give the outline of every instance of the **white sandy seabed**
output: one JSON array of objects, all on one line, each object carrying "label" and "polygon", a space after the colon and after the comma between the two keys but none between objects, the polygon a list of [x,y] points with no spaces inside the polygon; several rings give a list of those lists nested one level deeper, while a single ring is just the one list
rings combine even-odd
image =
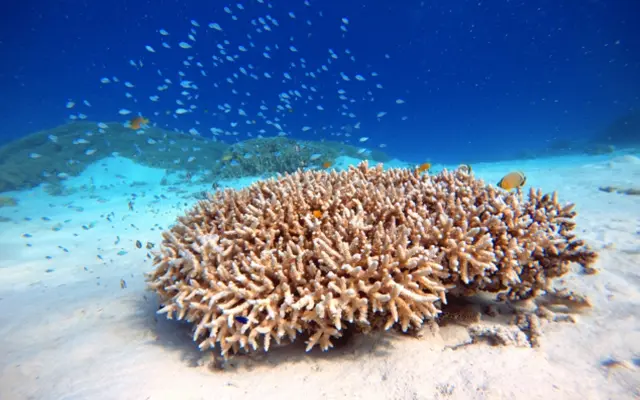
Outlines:
[{"label": "white sandy seabed", "polygon": [[[80,176],[67,180],[68,188],[94,184],[95,191],[81,190],[72,195],[52,197],[39,188],[28,191],[2,194],[18,198],[19,206],[0,208],[0,216],[12,219],[0,225],[0,400],[40,399],[178,399],[442,399],[624,399],[640,397],[640,197],[600,191],[601,186],[640,187],[640,160],[633,155],[613,155],[605,157],[564,158],[474,165],[475,175],[492,184],[510,170],[524,170],[529,184],[547,191],[558,190],[561,201],[577,203],[578,234],[599,252],[598,275],[569,274],[561,280],[563,285],[588,296],[594,307],[578,317],[578,323],[546,323],[540,348],[501,347],[480,343],[456,347],[469,339],[464,327],[449,325],[421,338],[393,333],[355,336],[341,346],[325,353],[317,350],[305,354],[303,342],[272,350],[265,356],[238,361],[221,371],[204,367],[197,347],[191,340],[188,326],[155,315],[158,305],[153,294],[145,290],[144,273],[152,269],[145,243],[160,244],[162,231],[197,200],[190,194],[209,189],[208,185],[174,184],[175,192],[159,183],[165,171],[146,168],[122,158],[103,159],[90,167]],[[223,183],[231,187],[245,187],[251,180]],[[137,195],[132,212],[127,205],[133,192]],[[134,243],[138,240],[144,245],[139,250]]]}]

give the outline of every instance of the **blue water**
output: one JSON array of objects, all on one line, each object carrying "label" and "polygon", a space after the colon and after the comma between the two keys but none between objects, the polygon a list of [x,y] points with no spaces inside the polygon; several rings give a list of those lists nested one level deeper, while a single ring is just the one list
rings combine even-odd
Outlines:
[{"label": "blue water", "polygon": [[[3,0],[0,13],[0,400],[41,399],[211,399],[333,399],[640,399],[640,273],[638,269],[640,213],[640,0],[403,0],[282,0],[190,1]],[[516,303],[494,301],[496,292],[550,280],[567,267],[571,271],[553,283],[593,302],[573,325],[570,303],[556,309],[543,292],[521,311]],[[423,311],[441,283],[450,309],[440,300],[441,316],[413,313],[410,338],[393,332],[362,335],[365,303],[375,332],[380,322],[404,325],[409,302],[418,301]],[[372,150],[386,151],[385,169],[432,164],[420,179],[392,172],[384,180],[364,167],[337,175],[367,157],[370,167],[382,160]],[[264,345],[219,365],[211,362],[223,345],[259,333]],[[599,254],[596,276],[572,263],[579,239]],[[305,353],[318,327],[344,335],[327,354],[327,341]],[[186,324],[156,314],[174,303],[199,312]],[[343,142],[359,149],[305,142],[265,141],[227,147],[251,138],[284,136],[292,139]],[[300,326],[295,344],[279,349],[271,325],[285,321],[288,335]],[[254,182],[301,167],[319,171],[259,185],[237,194]],[[202,337],[192,337],[197,323],[219,344],[213,352],[199,352]],[[477,327],[491,330],[512,345],[492,347],[480,341]],[[533,304],[542,320],[555,311],[554,322],[543,322],[540,348],[515,349],[538,340]],[[213,191],[218,193],[200,222],[190,209]],[[145,274],[167,267],[167,280],[151,291]],[[138,115],[148,119],[150,128],[129,129],[122,126]],[[557,192],[562,209],[531,191]],[[214,310],[224,312],[222,326],[205,323]],[[470,266],[486,269],[467,282],[462,271]],[[457,300],[469,301],[474,315],[456,311]],[[575,230],[570,222],[567,202],[576,203]],[[470,174],[447,175],[464,162]],[[506,193],[517,186],[526,194],[521,199]],[[234,291],[234,299],[218,296],[224,287]],[[165,295],[177,287],[186,290],[170,299]],[[519,274],[497,278],[493,269]],[[347,308],[358,306],[356,325]],[[287,184],[300,178],[300,190]]]},{"label": "blue water", "polygon": [[[241,1],[244,10],[237,9],[236,2],[228,3],[237,20],[211,1],[166,1],[149,2],[116,0],[107,2],[76,1],[5,2],[0,30],[0,103],[1,143],[67,122],[70,114],[84,113],[89,121],[126,121],[117,111],[123,107],[149,118],[156,126],[184,131],[195,128],[206,137],[211,126],[237,131],[239,135],[220,138],[229,142],[246,139],[264,127],[266,137],[279,132],[255,116],[264,101],[267,120],[278,116],[284,132],[293,138],[338,140],[357,145],[362,135],[370,138],[364,145],[373,149],[384,143],[390,156],[409,161],[472,162],[512,158],[524,151],[537,151],[558,140],[585,140],[597,134],[618,117],[638,107],[640,88],[640,31],[632,18],[640,14],[640,3],[632,1],[402,1],[311,1],[308,7],[302,0],[265,2]],[[198,105],[195,112],[173,118],[180,92],[178,70],[197,85],[199,98],[185,103]],[[298,89],[305,98],[292,103],[292,112],[275,113],[279,93]],[[235,62],[226,62],[214,68],[211,56],[221,54],[215,46],[228,39],[227,54],[240,56]],[[258,33],[250,21],[268,14],[280,23],[269,32]],[[207,76],[202,76],[198,67],[182,65],[188,55],[203,63]],[[258,80],[244,76],[237,70],[252,64]],[[157,87],[165,76],[174,82],[168,91],[158,93]],[[332,136],[331,132],[345,133],[359,121],[362,129],[352,129],[352,137]],[[311,78],[303,73],[317,70],[325,63],[329,70]],[[234,110],[228,114],[221,113],[216,106],[227,102]],[[100,77],[119,77],[120,83],[100,84]],[[352,102],[339,100],[337,90],[344,89]],[[206,26],[212,21],[221,24],[223,33]],[[235,72],[241,77],[231,84],[224,80]],[[270,46],[272,59],[263,58],[264,46]],[[191,50],[178,47],[179,40],[193,44]],[[347,33],[340,29],[342,17],[348,18]],[[186,38],[192,28],[196,31],[196,43]],[[327,64],[331,48],[339,58]],[[64,107],[69,98],[77,104],[72,110]],[[143,62],[143,68],[133,68],[128,61]],[[247,111],[247,119],[237,115],[237,108]],[[316,88],[316,93],[301,89],[302,84]],[[161,96],[157,104],[148,99],[153,94]],[[157,32],[162,28],[171,34],[165,38]],[[136,88],[124,88],[123,81],[130,81]],[[339,77],[342,71],[352,79],[348,82]],[[154,47],[156,54],[145,50],[146,44]],[[257,125],[246,125],[245,120],[258,120]],[[292,80],[283,79],[283,72],[290,72]],[[239,123],[235,130],[228,127],[233,120]],[[272,79],[263,78],[265,70],[273,75]],[[300,57],[306,59],[306,68],[301,68]],[[237,45],[244,45],[249,51],[240,52]],[[82,100],[88,100],[93,107],[83,106]],[[164,39],[172,49],[161,47]],[[136,101],[124,97],[129,91]],[[354,79],[360,73],[366,81]],[[340,114],[353,112],[354,118]],[[313,128],[303,133],[302,126]]]}]

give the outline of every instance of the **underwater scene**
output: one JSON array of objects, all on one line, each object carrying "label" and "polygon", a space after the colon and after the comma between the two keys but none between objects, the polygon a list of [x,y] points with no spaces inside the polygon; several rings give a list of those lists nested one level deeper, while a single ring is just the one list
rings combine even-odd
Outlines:
[{"label": "underwater scene", "polygon": [[9,1],[3,6],[0,31],[0,399],[130,400],[263,399],[640,399],[640,25],[640,2],[627,0],[361,1],[311,0]]}]

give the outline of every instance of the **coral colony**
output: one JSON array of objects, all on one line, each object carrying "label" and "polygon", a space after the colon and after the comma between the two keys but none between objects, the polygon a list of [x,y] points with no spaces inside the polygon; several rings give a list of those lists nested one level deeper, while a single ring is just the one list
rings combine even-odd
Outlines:
[{"label": "coral colony", "polygon": [[547,195],[531,190],[526,201],[520,191],[510,193],[490,186],[463,169],[430,175],[407,169],[370,168],[365,162],[344,172],[301,171],[256,183],[246,189],[219,191],[199,203],[164,235],[161,251],[155,259],[155,270],[148,275],[149,287],[160,296],[162,307],[159,312],[194,324],[193,338],[202,350],[218,348],[223,357],[259,349],[269,350],[271,342],[294,341],[300,336],[307,339],[307,351],[318,345],[324,351],[332,347],[332,340],[341,337],[347,328],[360,332],[397,328],[406,332],[436,321],[448,299],[471,296],[481,292],[494,293],[502,300],[531,299],[551,290],[552,279],[566,274],[574,261],[590,272],[597,255],[571,232],[575,228],[573,205],[559,205],[555,194]]}]

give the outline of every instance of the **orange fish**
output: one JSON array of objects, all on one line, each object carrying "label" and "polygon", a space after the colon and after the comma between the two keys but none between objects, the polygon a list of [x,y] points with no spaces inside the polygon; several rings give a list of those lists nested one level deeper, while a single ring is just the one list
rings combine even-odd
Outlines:
[{"label": "orange fish", "polygon": [[431,165],[431,164],[427,162],[427,163],[420,164],[416,169],[416,170],[418,173],[422,173],[427,171],[430,169]]},{"label": "orange fish", "polygon": [[327,161],[322,164],[323,169],[324,168],[327,169],[331,167],[332,166],[332,162],[328,161]]},{"label": "orange fish", "polygon": [[515,172],[511,172],[503,177],[496,185],[501,188],[506,190],[510,190],[524,186],[526,182],[526,177],[523,172],[517,171]]},{"label": "orange fish", "polygon": [[313,210],[312,213],[314,217],[319,219],[321,218],[323,214],[321,210]]},{"label": "orange fish", "polygon": [[149,120],[141,116],[137,116],[130,120],[129,124],[131,129],[137,130],[141,128],[141,124],[142,125],[149,123]]}]

